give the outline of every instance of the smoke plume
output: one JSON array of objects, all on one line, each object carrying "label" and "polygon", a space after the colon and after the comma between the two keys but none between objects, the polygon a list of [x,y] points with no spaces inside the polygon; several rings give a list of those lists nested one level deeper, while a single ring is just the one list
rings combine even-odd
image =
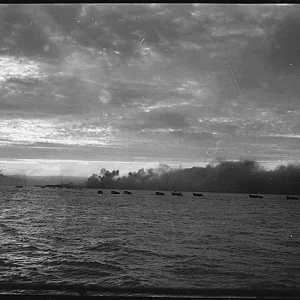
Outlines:
[{"label": "smoke plume", "polygon": [[166,165],[160,165],[156,168],[146,169],[141,169],[136,172],[129,172],[126,176],[120,177],[119,170],[113,170],[112,172],[102,169],[99,175],[95,174],[88,178],[86,185],[87,188],[111,189],[156,190],[204,191],[208,192],[247,193],[282,194],[300,194],[300,164],[290,164],[286,166],[282,165],[273,170],[265,170],[259,163],[250,160],[238,161],[224,161],[220,160],[216,163],[211,163],[204,167],[196,167],[181,169],[173,169]]}]

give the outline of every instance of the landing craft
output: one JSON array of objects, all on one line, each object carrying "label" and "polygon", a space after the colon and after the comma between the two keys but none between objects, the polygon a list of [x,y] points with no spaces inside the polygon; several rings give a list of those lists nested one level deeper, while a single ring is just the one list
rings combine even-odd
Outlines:
[{"label": "landing craft", "polygon": [[178,192],[174,191],[176,192],[172,192],[170,193],[174,196],[182,196],[184,195],[180,192]]},{"label": "landing craft", "polygon": [[163,196],[166,195],[162,192],[157,192],[154,194]]},{"label": "landing craft", "polygon": [[257,195],[255,195],[249,194],[249,198],[263,198],[263,196]]},{"label": "landing craft", "polygon": [[299,200],[299,197],[290,196],[286,196],[286,199],[289,200]]}]

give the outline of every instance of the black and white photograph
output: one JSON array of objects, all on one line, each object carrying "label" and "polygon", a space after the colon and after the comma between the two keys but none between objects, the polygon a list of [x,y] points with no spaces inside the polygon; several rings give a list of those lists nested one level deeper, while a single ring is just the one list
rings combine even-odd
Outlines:
[{"label": "black and white photograph", "polygon": [[233,297],[240,299],[285,297],[289,299],[300,298],[300,4],[126,3],[30,3],[6,4],[0,6],[0,298],[20,295],[53,297],[111,297],[204,298]]}]

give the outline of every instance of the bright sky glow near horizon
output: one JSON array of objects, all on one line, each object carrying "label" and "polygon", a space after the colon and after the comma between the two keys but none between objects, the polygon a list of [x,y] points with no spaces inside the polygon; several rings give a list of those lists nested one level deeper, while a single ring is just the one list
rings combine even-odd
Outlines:
[{"label": "bright sky glow near horizon", "polygon": [[300,45],[299,41],[300,23],[300,5],[144,4],[126,4],[14,5],[0,5],[0,169],[7,174],[88,176],[104,167],[108,169],[120,169],[121,174],[144,168],[154,167],[161,163],[176,167],[203,166],[219,157],[228,160],[253,159],[268,167],[300,161],[300,83]]}]

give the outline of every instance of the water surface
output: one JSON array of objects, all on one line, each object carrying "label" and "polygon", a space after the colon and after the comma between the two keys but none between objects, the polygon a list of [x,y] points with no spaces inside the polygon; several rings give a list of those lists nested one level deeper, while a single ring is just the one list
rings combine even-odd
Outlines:
[{"label": "water surface", "polygon": [[299,235],[300,221],[300,201],[286,201],[284,196],[264,195],[264,199],[251,199],[245,194],[223,194],[203,193],[205,197],[193,197],[191,193],[183,193],[184,197],[172,196],[167,191],[165,196],[156,196],[153,191],[133,191],[133,195],[110,195],[108,190],[99,196],[95,190],[69,190],[30,188],[18,189],[10,188],[0,188],[0,264],[1,270],[0,281],[45,283],[94,284],[113,286],[137,287],[230,288],[300,288],[300,239]]}]

